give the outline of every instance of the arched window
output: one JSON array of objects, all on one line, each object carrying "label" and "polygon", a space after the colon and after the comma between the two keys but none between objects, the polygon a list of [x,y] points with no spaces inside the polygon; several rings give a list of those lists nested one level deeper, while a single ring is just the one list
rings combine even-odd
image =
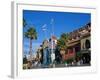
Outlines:
[{"label": "arched window", "polygon": [[90,42],[91,41],[87,40],[86,39],[85,44],[86,49],[89,49],[90,47]]}]

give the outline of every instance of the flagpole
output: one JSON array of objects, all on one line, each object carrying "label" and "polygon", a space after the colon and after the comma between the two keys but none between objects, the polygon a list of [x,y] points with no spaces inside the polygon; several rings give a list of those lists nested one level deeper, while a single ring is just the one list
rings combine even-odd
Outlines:
[{"label": "flagpole", "polygon": [[51,54],[53,58],[52,61],[53,66],[54,64],[54,54],[55,56],[53,49],[53,42],[54,30],[54,21],[52,17],[51,21],[51,25],[52,29],[51,34],[51,47],[52,45],[51,50]]},{"label": "flagpole", "polygon": [[52,49],[51,53],[53,54],[53,39],[52,38],[54,34],[53,25],[53,17],[51,20],[51,29],[52,27],[51,36],[51,51]]},{"label": "flagpole", "polygon": [[52,35],[54,35],[54,19],[52,17],[51,21],[52,29]]}]

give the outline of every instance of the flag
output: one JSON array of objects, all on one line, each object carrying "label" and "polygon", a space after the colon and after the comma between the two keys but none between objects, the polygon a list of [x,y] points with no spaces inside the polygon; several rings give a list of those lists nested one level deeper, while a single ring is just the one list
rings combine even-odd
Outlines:
[{"label": "flag", "polygon": [[48,25],[44,24],[42,27],[42,30],[45,31],[46,30],[46,26]]}]

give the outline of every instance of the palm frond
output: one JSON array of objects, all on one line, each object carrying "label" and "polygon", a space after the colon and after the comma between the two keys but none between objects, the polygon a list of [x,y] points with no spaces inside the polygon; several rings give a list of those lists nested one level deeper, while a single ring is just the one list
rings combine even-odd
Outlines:
[{"label": "palm frond", "polygon": [[31,27],[27,30],[28,31],[24,33],[25,37],[28,38],[33,39],[37,39],[37,33],[35,28],[34,27]]}]

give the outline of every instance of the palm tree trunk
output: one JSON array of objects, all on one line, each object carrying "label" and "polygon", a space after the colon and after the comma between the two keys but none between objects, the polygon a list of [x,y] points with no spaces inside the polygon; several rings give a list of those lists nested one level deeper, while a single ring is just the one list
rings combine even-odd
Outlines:
[{"label": "palm tree trunk", "polygon": [[32,39],[30,39],[30,57],[32,60]]}]

